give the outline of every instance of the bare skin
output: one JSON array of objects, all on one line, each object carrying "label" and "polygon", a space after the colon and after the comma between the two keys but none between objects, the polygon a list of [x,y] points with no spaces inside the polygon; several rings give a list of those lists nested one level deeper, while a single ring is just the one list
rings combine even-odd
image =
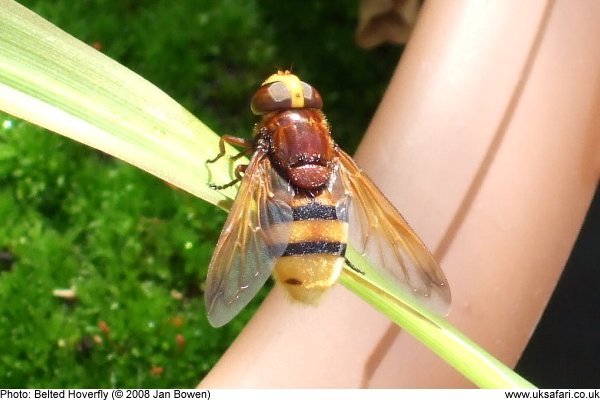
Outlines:
[{"label": "bare skin", "polygon": [[[533,2],[427,2],[408,47],[355,158],[369,174],[440,260],[454,293],[450,322],[509,366],[516,363],[538,321],[562,271],[591,200],[600,175],[600,47],[589,37],[600,37],[600,3],[593,0]],[[471,387],[470,383],[423,346],[339,284],[316,309],[289,303],[276,287],[241,334],[200,386],[212,387]]]}]

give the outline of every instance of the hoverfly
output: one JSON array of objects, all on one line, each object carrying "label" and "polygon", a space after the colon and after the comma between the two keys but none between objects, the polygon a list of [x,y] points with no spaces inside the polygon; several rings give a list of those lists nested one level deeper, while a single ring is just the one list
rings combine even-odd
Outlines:
[{"label": "hoverfly", "polygon": [[225,155],[224,141],[246,149],[239,154],[252,154],[248,165],[236,167],[236,179],[225,185],[211,187],[221,189],[242,181],[209,266],[205,290],[205,302],[209,322],[216,327],[226,324],[252,299],[271,274],[293,300],[314,305],[338,279],[344,264],[347,242],[363,253],[383,275],[416,295],[435,310],[445,314],[450,302],[450,290],[445,276],[429,251],[390,202],[360,169],[350,156],[340,149],[332,138],[329,125],[322,111],[322,98],[317,90],[288,71],[280,71],[266,79],[251,100],[251,111],[262,118],[254,128],[252,141],[225,135],[220,140],[220,153],[210,163]]}]

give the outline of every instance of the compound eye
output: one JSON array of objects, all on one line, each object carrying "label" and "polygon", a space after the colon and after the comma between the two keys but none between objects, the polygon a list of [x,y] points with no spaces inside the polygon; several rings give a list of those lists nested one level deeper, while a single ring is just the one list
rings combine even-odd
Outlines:
[{"label": "compound eye", "polygon": [[261,86],[254,95],[251,102],[251,108],[253,113],[257,115],[261,115],[269,112],[288,109],[292,108],[292,103],[291,94],[284,82],[274,82]]},{"label": "compound eye", "polygon": [[312,108],[321,109],[323,105],[322,99],[318,91],[313,87],[305,82],[301,82],[302,89],[304,100],[304,108]]}]

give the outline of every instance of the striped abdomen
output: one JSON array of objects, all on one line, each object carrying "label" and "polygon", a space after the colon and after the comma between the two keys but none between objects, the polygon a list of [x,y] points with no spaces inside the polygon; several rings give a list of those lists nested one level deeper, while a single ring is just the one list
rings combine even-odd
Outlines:
[{"label": "striped abdomen", "polygon": [[278,260],[274,269],[274,278],[281,283],[292,298],[301,302],[311,304],[316,304],[322,294],[338,280],[344,262],[344,258],[348,236],[348,225],[347,214],[338,212],[332,201],[330,193],[324,192],[316,197],[295,197],[293,205],[293,222],[288,223],[290,231],[288,244],[284,253]]}]

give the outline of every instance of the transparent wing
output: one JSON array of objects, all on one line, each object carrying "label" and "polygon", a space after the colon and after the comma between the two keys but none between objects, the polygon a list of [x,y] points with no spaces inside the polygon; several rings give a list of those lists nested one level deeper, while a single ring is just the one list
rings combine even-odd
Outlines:
[{"label": "transparent wing", "polygon": [[265,283],[271,273],[277,258],[282,255],[287,245],[288,235],[286,230],[293,218],[290,202],[293,195],[293,190],[287,181],[280,177],[272,167],[265,154],[257,151],[247,167],[239,190],[221,234],[209,266],[205,290],[205,304],[209,322],[216,327],[226,324],[245,307]]},{"label": "transparent wing", "polygon": [[339,149],[340,169],[342,179],[352,198],[350,208],[350,230],[349,243],[369,260],[378,273],[415,295],[427,306],[439,314],[447,315],[451,299],[450,289],[446,278],[433,256],[395,208],[370,179],[360,169],[350,156]]}]

